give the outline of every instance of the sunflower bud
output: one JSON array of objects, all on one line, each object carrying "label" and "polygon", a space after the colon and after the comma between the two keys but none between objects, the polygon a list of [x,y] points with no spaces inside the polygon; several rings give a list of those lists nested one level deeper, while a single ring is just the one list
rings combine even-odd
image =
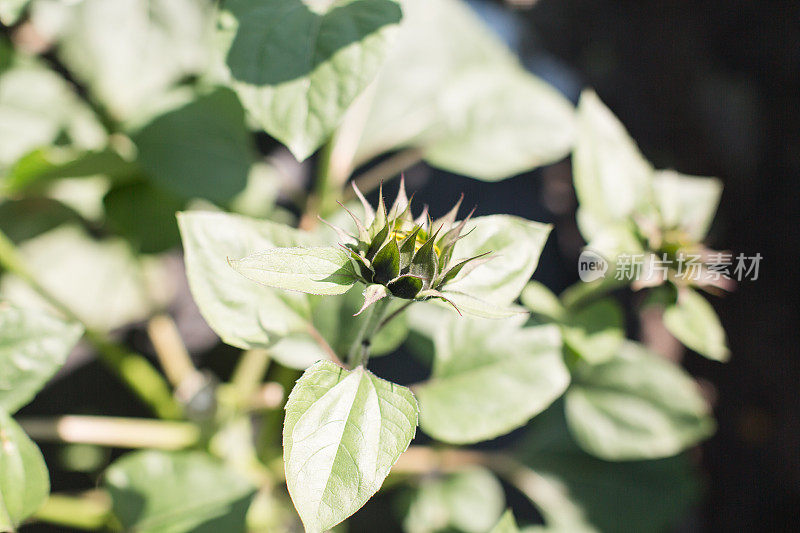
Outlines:
[{"label": "sunflower bud", "polygon": [[365,302],[359,313],[375,302],[389,295],[402,299],[423,301],[432,298],[439,298],[456,306],[441,293],[442,288],[460,275],[466,275],[471,269],[483,263],[484,254],[452,263],[453,251],[472,212],[463,220],[457,223],[456,218],[463,196],[445,216],[433,221],[425,208],[419,216],[414,218],[411,213],[411,202],[406,194],[404,183],[401,179],[399,193],[392,207],[387,210],[381,189],[377,208],[373,208],[353,183],[353,187],[364,208],[364,221],[348,210],[354,222],[358,234],[352,234],[335,227],[342,240],[340,245],[349,252],[360,281],[368,286],[364,292]]}]

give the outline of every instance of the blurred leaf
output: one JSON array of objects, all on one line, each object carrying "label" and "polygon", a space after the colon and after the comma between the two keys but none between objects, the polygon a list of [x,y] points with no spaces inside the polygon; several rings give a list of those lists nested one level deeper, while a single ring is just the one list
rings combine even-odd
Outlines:
[{"label": "blurred leaf", "polygon": [[[292,333],[306,333],[310,310],[307,296],[296,292],[276,290],[256,284],[239,274],[228,265],[227,258],[243,257],[255,251],[278,246],[311,246],[319,243],[313,235],[278,224],[229,214],[208,212],[185,212],[177,215],[184,247],[186,270],[193,297],[206,321],[225,343],[244,349],[267,347],[279,339]],[[297,368],[305,368],[307,359],[303,356],[301,361],[281,358],[281,362]]]},{"label": "blurred leaf", "polygon": [[645,533],[662,533],[681,520],[690,504],[698,497],[698,483],[686,457],[680,456],[656,460],[620,462],[609,462],[591,456],[582,451],[571,438],[564,419],[562,406],[560,402],[535,419],[530,432],[517,450],[517,455],[538,474],[531,491],[549,529],[575,533],[587,531],[600,532],[611,531]]},{"label": "blurred leaf", "polygon": [[500,520],[490,532],[491,533],[520,533],[515,520],[514,516],[511,510],[507,510],[503,515]]},{"label": "blurred leaf", "polygon": [[592,364],[602,363],[614,357],[618,352],[625,338],[624,319],[621,307],[612,299],[606,298],[589,304],[568,315],[562,327],[564,343],[586,361]]},{"label": "blurred leaf", "polygon": [[24,10],[30,2],[30,0],[4,0],[0,5],[0,23],[6,26],[12,26],[17,23]]},{"label": "blurred leaf", "polygon": [[81,337],[83,330],[80,325],[67,323],[59,319],[37,311],[21,309],[0,303],[0,409],[8,413],[13,413],[31,401],[35,395],[50,379],[63,364],[73,347]]},{"label": "blurred leaf", "polygon": [[[600,100],[594,92],[585,91],[581,96],[578,108],[578,132],[573,157],[574,183],[581,211],[588,211],[587,215],[603,228],[610,222],[626,218],[639,209],[650,205],[652,201],[652,167],[643,157],[623,126],[613,114]],[[585,224],[580,225],[586,239],[591,241],[596,234]],[[585,214],[579,222],[585,222]]]},{"label": "blurred leaf", "polygon": [[183,198],[204,198],[217,202],[225,202],[246,187],[248,173],[255,156],[251,138],[245,126],[243,110],[235,94],[227,89],[221,88],[184,106],[161,115],[133,135],[133,139],[139,149],[139,158],[143,168],[151,174],[158,185],[170,190]]},{"label": "blurred leaf", "polygon": [[713,308],[704,297],[692,289],[687,288],[679,292],[677,303],[666,308],[663,317],[665,327],[679,340],[689,348],[710,359],[723,362],[729,359],[730,353],[727,347],[726,334]]},{"label": "blurred leaf", "polygon": [[0,408],[0,531],[16,531],[17,526],[36,511],[46,500],[50,490],[49,477],[46,465],[39,449],[27,436],[17,423],[4,411]]},{"label": "blurred leaf", "polygon": [[656,172],[654,179],[655,197],[659,205],[663,225],[667,228],[681,228],[693,242],[698,242],[705,238],[717,209],[722,191],[722,183],[717,178],[690,176],[667,170]]},{"label": "blurred leaf", "polygon": [[31,60],[19,60],[13,67],[0,74],[0,170],[13,164],[16,160],[32,150],[52,143],[64,132],[78,148],[99,148],[105,141],[105,134],[87,107],[82,104],[63,78],[56,73]]},{"label": "blurred leaf", "polygon": [[127,454],[110,466],[105,473],[105,483],[111,495],[114,513],[127,531],[162,533],[241,531],[245,530],[245,517],[255,489],[248,481],[224,465],[202,452],[181,452],[141,451]]},{"label": "blurred leaf", "polygon": [[505,495],[502,486],[492,473],[482,468],[474,467],[440,478],[423,478],[415,491],[403,524],[406,533],[434,533],[447,531],[449,526],[465,533],[485,533],[496,523],[505,506]]},{"label": "blurred leaf", "polygon": [[227,62],[235,88],[247,109],[267,132],[288,146],[298,160],[304,160],[329,138],[354,99],[374,78],[382,63],[401,16],[400,5],[394,0],[339,0],[331,2],[316,2],[308,0],[227,0],[224,6],[236,20],[236,33],[227,55]]},{"label": "blurred leaf", "polygon": [[17,161],[6,176],[5,188],[10,192],[19,192],[42,183],[62,178],[94,176],[101,175],[118,180],[124,180],[142,172],[136,164],[125,160],[117,151],[110,147],[97,151],[78,151],[68,148],[48,147],[35,150],[27,154]]},{"label": "blurred leaf", "polygon": [[635,343],[629,341],[624,344],[618,356],[604,363],[580,368],[573,376],[573,383],[564,398],[568,425],[579,445],[588,452],[601,458],[614,461],[665,457],[674,455],[712,435],[715,426],[707,403],[701,396],[694,380],[679,367]]},{"label": "blurred leaf", "polygon": [[250,280],[269,287],[320,295],[340,295],[348,291],[355,284],[356,275],[348,252],[331,246],[325,247],[289,247],[271,248],[254,252],[240,259],[229,258],[228,262],[232,268]]},{"label": "blurred leaf", "polygon": [[560,335],[556,326],[543,326],[521,329],[512,321],[499,322],[461,317],[436,325],[436,357],[431,379],[414,390],[420,401],[420,425],[424,431],[439,440],[452,443],[472,443],[497,437],[521,426],[532,417],[544,409],[564,392],[569,382],[569,374],[562,361]]},{"label": "blurred leaf", "polygon": [[454,262],[460,259],[472,257],[491,251],[490,260],[477,268],[461,279],[447,285],[447,290],[465,293],[499,305],[507,305],[517,298],[530,279],[537,265],[541,251],[551,230],[551,226],[508,215],[492,215],[471,219],[466,225],[461,238],[456,245],[454,251]]},{"label": "blurred leaf", "polygon": [[520,68],[483,65],[461,74],[441,97],[441,121],[430,143],[424,145],[426,160],[432,165],[460,174],[491,181],[503,179],[558,160],[566,156],[572,146],[574,132],[573,109],[569,102],[553,88]]},{"label": "blurred leaf", "polygon": [[0,227],[7,236],[15,243],[19,243],[51,230],[65,223],[81,223],[80,215],[70,208],[60,202],[49,198],[32,197],[15,200],[6,200],[0,203]]},{"label": "blurred leaf", "polygon": [[158,253],[173,248],[181,242],[175,217],[176,212],[184,206],[184,202],[146,182],[135,182],[121,185],[111,189],[104,197],[103,202],[109,226],[115,233],[127,239],[135,250],[141,253]]},{"label": "blurred leaf", "polygon": [[37,10],[44,10],[62,19],[60,34],[53,36],[59,41],[58,55],[73,74],[90,87],[91,94],[118,119],[130,118],[143,105],[186,76],[200,72],[205,68],[209,54],[213,26],[211,1],[201,0],[85,0],[78,2],[37,5]]},{"label": "blurred leaf", "polygon": [[536,281],[531,281],[524,288],[520,296],[521,301],[525,307],[535,314],[543,316],[552,321],[558,321],[562,320],[565,314],[565,310],[557,296],[546,286],[540,282]]},{"label": "blurred leaf", "polygon": [[287,486],[308,533],[319,533],[337,524],[357,511],[381,486],[390,469],[407,447],[414,436],[417,419],[417,404],[410,390],[378,378],[362,367],[347,371],[330,362],[321,361],[308,369],[296,384],[287,401],[283,443]]},{"label": "blurred leaf", "polygon": [[429,162],[444,169],[483,179],[500,179],[564,157],[573,142],[573,114],[570,104],[553,89],[525,71],[513,55],[461,0],[403,0],[404,16],[397,45],[393,48],[372,89],[356,105],[357,109],[347,119],[355,129],[357,121],[365,121],[356,156],[356,166],[383,152],[406,146],[419,147]]},{"label": "blurred leaf", "polygon": [[[33,276],[46,290],[60,301],[66,303],[85,324],[97,330],[109,330],[146,317],[157,302],[153,302],[148,294],[142,267],[132,255],[128,246],[123,240],[115,239],[93,240],[82,229],[72,226],[63,226],[23,243],[20,248],[23,257]],[[0,283],[0,290],[9,301],[24,307],[51,308],[48,304],[23,281],[7,273]]]},{"label": "blurred leaf", "polygon": [[273,165],[257,162],[251,166],[246,187],[232,200],[231,205],[232,210],[240,214],[256,218],[265,218],[273,214],[275,204],[280,192],[281,184],[281,176],[279,172]]},{"label": "blurred leaf", "polygon": [[444,290],[441,294],[443,298],[447,299],[446,303],[439,302],[443,307],[451,309],[454,305],[460,314],[464,314],[479,318],[492,319],[500,319],[513,317],[521,314],[523,315],[527,314],[524,308],[513,305],[496,305],[490,302],[475,297],[471,295],[456,291]]}]

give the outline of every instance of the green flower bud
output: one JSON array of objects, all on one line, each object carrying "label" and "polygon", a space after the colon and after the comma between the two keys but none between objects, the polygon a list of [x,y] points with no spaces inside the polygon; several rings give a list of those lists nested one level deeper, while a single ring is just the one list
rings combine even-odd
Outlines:
[{"label": "green flower bud", "polygon": [[353,183],[353,187],[365,210],[363,220],[348,210],[358,231],[355,235],[335,227],[342,240],[341,246],[348,251],[359,275],[359,280],[366,285],[364,306],[359,313],[376,301],[388,295],[403,299],[420,301],[437,297],[450,302],[441,292],[444,286],[486,261],[485,254],[462,260],[452,264],[453,251],[472,212],[463,220],[457,223],[456,218],[463,196],[445,216],[436,220],[431,220],[426,207],[416,219],[411,215],[411,202],[406,194],[404,182],[401,178],[399,193],[392,207],[387,210],[381,187],[377,208],[373,208]]}]

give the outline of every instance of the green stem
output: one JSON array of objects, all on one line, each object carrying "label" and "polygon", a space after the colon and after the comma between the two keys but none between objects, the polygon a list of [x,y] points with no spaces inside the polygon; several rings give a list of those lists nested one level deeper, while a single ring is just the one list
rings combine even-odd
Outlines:
[{"label": "green stem", "polygon": [[130,389],[160,417],[169,419],[180,418],[182,414],[181,406],[173,397],[169,387],[163,376],[156,370],[144,356],[128,350],[123,346],[112,341],[105,333],[93,330],[87,326],[69,307],[53,295],[35,279],[25,265],[14,243],[0,229],[0,265],[24,281],[41,296],[70,320],[80,323],[84,326],[85,332],[84,337],[98,352],[102,361],[123,380]]},{"label": "green stem", "polygon": [[360,365],[366,367],[369,358],[372,338],[380,329],[384,323],[384,319],[387,312],[388,308],[392,301],[391,297],[387,297],[374,304],[366,311],[367,315],[364,320],[357,336],[351,347],[348,357],[348,364],[353,368]]},{"label": "green stem", "polygon": [[270,362],[270,356],[268,350],[258,349],[251,349],[243,352],[234,370],[231,382],[241,402],[246,402],[256,393]]},{"label": "green stem", "polygon": [[36,520],[66,527],[93,531],[103,529],[108,525],[111,511],[111,502],[106,493],[86,496],[74,496],[58,494],[51,494],[47,501],[36,513],[33,518]]}]

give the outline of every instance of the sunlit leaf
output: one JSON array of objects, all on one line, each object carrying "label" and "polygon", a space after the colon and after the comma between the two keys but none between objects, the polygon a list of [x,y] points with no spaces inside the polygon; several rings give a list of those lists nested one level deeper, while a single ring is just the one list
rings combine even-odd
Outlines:
[{"label": "sunlit leaf", "polygon": [[569,382],[569,375],[562,361],[560,336],[557,326],[543,326],[519,329],[517,321],[494,321],[452,317],[450,323],[437,323],[436,356],[432,378],[415,389],[420,403],[420,425],[425,432],[440,440],[455,443],[469,443],[494,438],[521,426],[532,417],[543,410],[562,394]]},{"label": "sunlit leaf", "polygon": [[285,144],[300,161],[307,158],[331,135],[355,97],[370,83],[380,68],[401,16],[400,5],[394,0],[340,0],[325,2],[305,0],[227,0],[223,6],[234,18],[235,35],[227,53],[227,64],[234,87],[248,111],[265,130]]},{"label": "sunlit leaf", "polygon": [[362,367],[347,371],[330,362],[322,361],[308,369],[294,387],[287,402],[283,442],[287,486],[308,533],[319,533],[332,527],[354,513],[379,489],[390,469],[407,447],[414,436],[417,419],[417,404],[410,390],[378,378]]},{"label": "sunlit leaf", "polygon": [[607,298],[589,304],[569,314],[562,326],[563,335],[565,344],[583,359],[593,364],[603,362],[617,355],[625,337],[623,310],[614,300]]},{"label": "sunlit leaf", "polygon": [[722,183],[716,178],[683,175],[673,171],[659,171],[655,174],[654,181],[655,197],[659,205],[660,211],[664,226],[668,228],[678,228],[684,231],[688,237],[695,241],[701,241],[706,235],[716,212],[722,190]]},{"label": "sunlit leaf", "polygon": [[725,332],[713,308],[704,297],[695,291],[687,288],[679,293],[677,303],[668,307],[664,312],[664,326],[677,338],[688,347],[710,359],[718,361],[727,361],[730,354],[727,344]]},{"label": "sunlit leaf", "polygon": [[239,474],[202,452],[180,452],[142,451],[128,454],[117,461],[105,471],[105,484],[111,496],[113,513],[127,531],[169,533],[231,531],[241,531],[245,529],[245,516],[255,490],[251,483]]},{"label": "sunlit leaf", "polygon": [[634,343],[626,342],[618,356],[602,364],[580,368],[573,377],[573,384],[567,392],[565,403],[568,424],[576,440],[582,448],[594,455],[607,460],[624,460],[665,457],[674,455],[710,436],[715,431],[708,404],[700,395],[698,387],[692,378],[677,366]]},{"label": "sunlit leaf", "polygon": [[27,310],[0,303],[0,409],[12,413],[29,402],[64,363],[69,353],[84,331],[80,325],[68,323],[38,311]]},{"label": "sunlit leaf", "polygon": [[0,408],[0,531],[15,531],[17,526],[37,510],[45,502],[50,488],[48,471],[41,453],[37,447],[10,416]]}]

